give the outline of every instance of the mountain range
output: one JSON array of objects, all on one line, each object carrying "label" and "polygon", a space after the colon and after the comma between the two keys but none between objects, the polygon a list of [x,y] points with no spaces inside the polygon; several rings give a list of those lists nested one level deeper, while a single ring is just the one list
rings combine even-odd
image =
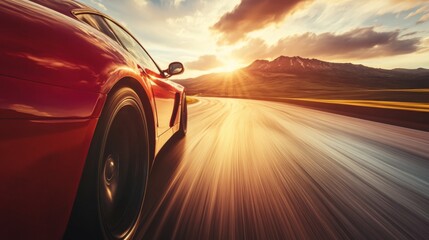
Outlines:
[{"label": "mountain range", "polygon": [[316,59],[312,59],[302,58],[298,56],[292,57],[280,56],[272,61],[264,60],[257,60],[245,68],[246,70],[251,71],[283,72],[304,73],[308,72],[333,73],[333,71],[348,73],[385,76],[388,75],[396,75],[399,73],[405,73],[422,74],[424,75],[429,73],[429,69],[420,68],[418,69],[398,69],[388,70],[384,69],[367,67],[360,64],[359,65],[350,63],[335,63],[323,61]]},{"label": "mountain range", "polygon": [[423,89],[429,89],[429,70],[424,68],[414,69],[396,69],[390,70],[370,67],[349,63],[335,63],[298,57],[281,56],[271,61],[265,60],[257,60],[248,66],[230,73],[212,73],[194,78],[175,81],[185,86],[189,95],[218,96],[243,97],[249,98],[274,97],[303,98],[346,99],[364,99],[398,101],[410,101],[425,102],[429,101],[428,92]]}]

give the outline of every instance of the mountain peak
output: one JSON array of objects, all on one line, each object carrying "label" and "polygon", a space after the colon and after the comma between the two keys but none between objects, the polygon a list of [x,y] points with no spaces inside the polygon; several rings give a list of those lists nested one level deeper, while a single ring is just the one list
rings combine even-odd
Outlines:
[{"label": "mountain peak", "polygon": [[289,56],[280,56],[271,61],[265,60],[256,60],[250,65],[245,69],[249,70],[253,70],[276,71],[274,72],[283,71],[305,71],[313,69],[313,70],[318,69],[318,70],[323,69],[327,69],[330,67],[330,63],[321,61],[316,59],[311,59],[303,58],[299,56],[287,57]]}]

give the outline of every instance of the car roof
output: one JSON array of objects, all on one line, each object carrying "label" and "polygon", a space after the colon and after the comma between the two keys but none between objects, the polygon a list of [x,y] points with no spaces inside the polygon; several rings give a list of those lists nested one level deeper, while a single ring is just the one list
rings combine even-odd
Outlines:
[{"label": "car roof", "polygon": [[[31,1],[63,14],[71,17],[75,18],[75,14],[80,13],[89,12],[93,13],[98,14],[105,17],[114,22],[124,30],[138,42],[139,42],[140,46],[144,49],[144,48],[136,38],[124,27],[108,16],[103,13],[98,11],[93,8],[89,7],[86,5],[76,1],[72,0],[29,0]],[[154,62],[160,72],[162,73],[161,68],[159,68],[159,67],[155,61]]]}]

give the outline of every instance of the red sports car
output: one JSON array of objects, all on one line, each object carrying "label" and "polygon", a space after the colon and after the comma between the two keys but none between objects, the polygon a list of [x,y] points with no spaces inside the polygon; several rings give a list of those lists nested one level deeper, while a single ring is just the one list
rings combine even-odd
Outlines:
[{"label": "red sports car", "polygon": [[187,109],[183,87],[167,80],[170,76],[182,73],[185,67],[179,62],[172,62],[166,70],[161,70],[144,48],[126,29],[106,15],[77,2],[68,0],[39,0],[27,1],[1,0],[0,5],[0,172],[0,239],[59,239],[63,237],[77,239],[133,239],[142,220],[141,213],[149,171],[158,152],[173,135],[185,136],[187,127]]}]

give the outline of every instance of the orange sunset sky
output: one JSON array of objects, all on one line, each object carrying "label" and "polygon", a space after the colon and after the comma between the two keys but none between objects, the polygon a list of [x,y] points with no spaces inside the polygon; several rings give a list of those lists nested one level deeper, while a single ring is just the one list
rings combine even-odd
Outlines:
[{"label": "orange sunset sky", "polygon": [[171,60],[184,62],[187,72],[177,78],[192,77],[211,72],[228,71],[248,65],[256,59],[273,59],[281,55],[306,57],[335,62],[352,62],[380,68],[429,68],[429,2],[425,0],[389,0],[367,1],[345,0],[223,0],[216,1],[201,0],[81,0],[85,3],[111,16],[120,22],[134,34],[163,69]]}]

